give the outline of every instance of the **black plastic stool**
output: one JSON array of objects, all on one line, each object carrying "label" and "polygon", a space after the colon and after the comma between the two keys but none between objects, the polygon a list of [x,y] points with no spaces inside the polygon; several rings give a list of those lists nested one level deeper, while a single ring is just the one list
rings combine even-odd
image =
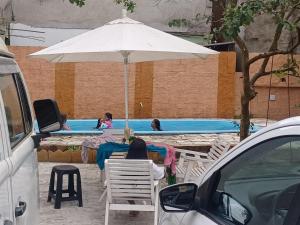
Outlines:
[{"label": "black plastic stool", "polygon": [[[52,197],[55,201],[54,209],[60,209],[62,200],[63,201],[69,201],[78,200],[79,204],[79,208],[83,206],[82,202],[82,198],[81,179],[79,170],[77,167],[69,165],[57,165],[59,166],[54,166],[52,169],[50,180],[48,196],[48,200],[46,201],[51,202]],[[62,189],[63,187],[63,175],[68,175],[68,189],[64,190]],[[77,188],[75,192],[74,188],[74,174],[78,175],[77,176]],[[56,173],[57,175],[56,190],[54,190],[55,176]],[[63,197],[62,194],[64,193],[68,193],[70,195],[67,197]]]}]

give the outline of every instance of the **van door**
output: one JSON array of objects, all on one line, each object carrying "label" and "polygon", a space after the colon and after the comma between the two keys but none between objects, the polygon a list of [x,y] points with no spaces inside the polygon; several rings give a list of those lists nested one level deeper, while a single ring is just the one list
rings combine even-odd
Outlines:
[{"label": "van door", "polygon": [[9,159],[12,165],[11,173],[12,179],[12,188],[13,204],[15,217],[14,221],[16,225],[38,225],[39,204],[38,199],[39,194],[38,189],[38,172],[36,151],[31,137],[33,134],[33,128],[31,112],[28,99],[26,93],[27,93],[23,83],[21,75],[17,66],[12,59],[9,71],[6,71],[7,67],[1,67],[1,57],[0,60],[0,88],[6,116],[6,122],[5,120],[7,143],[6,147],[9,154]]},{"label": "van door", "polygon": [[[0,125],[0,225],[7,225],[10,223],[12,225],[13,217],[12,213],[13,211],[12,203],[11,186],[11,181],[9,173],[9,165],[6,159],[7,157],[7,152],[4,152],[4,135],[2,131],[3,129],[3,123],[1,122]],[[1,106],[2,108],[1,101],[0,102],[0,121],[2,121],[3,121],[3,115],[1,112]]]}]

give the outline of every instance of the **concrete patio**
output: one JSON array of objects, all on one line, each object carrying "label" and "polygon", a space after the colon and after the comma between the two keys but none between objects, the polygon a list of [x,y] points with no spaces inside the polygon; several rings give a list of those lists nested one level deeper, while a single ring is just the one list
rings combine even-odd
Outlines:
[{"label": "concrete patio", "polygon": [[[59,163],[39,163],[40,187],[40,225],[100,225],[104,224],[105,212],[105,199],[101,202],[98,201],[103,189],[100,184],[100,175],[98,166],[95,164],[71,164],[78,167],[80,170],[82,182],[83,200],[83,207],[78,207],[76,201],[66,202],[62,202],[61,209],[54,209],[54,205],[53,202],[49,203],[47,202],[48,188],[51,169],[55,165],[59,165]],[[110,225],[153,225],[153,213],[149,212],[142,212],[136,217],[130,217],[127,210],[122,212],[119,211],[115,212],[111,212],[109,222]]]}]

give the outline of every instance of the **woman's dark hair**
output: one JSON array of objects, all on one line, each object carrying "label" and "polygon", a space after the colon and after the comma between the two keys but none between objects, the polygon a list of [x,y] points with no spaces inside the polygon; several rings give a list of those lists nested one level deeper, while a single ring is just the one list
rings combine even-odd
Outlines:
[{"label": "woman's dark hair", "polygon": [[106,115],[106,117],[111,120],[112,120],[112,114],[108,112],[104,114]]},{"label": "woman's dark hair", "polygon": [[135,138],[131,144],[130,143],[128,153],[126,159],[148,159],[146,144],[144,140],[139,138]]},{"label": "woman's dark hair", "polygon": [[153,119],[153,121],[157,130],[160,131],[162,131],[160,125],[160,121],[157,119]]}]

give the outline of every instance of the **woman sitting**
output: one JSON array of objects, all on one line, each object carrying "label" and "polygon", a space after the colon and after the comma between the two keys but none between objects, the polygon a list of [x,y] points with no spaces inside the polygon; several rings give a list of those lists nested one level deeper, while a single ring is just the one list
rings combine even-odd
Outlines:
[{"label": "woman sitting", "polygon": [[[128,153],[126,157],[126,159],[136,159],[147,160],[148,158],[146,143],[143,139],[131,137]],[[155,164],[153,162],[153,175],[154,179],[158,180],[163,178],[164,176],[164,168],[159,167]],[[137,211],[130,211],[129,214],[131,216],[137,216],[139,212]],[[132,200],[127,201],[131,204],[135,204],[136,203]]]},{"label": "woman sitting", "polygon": [[[148,158],[146,143],[143,139],[139,138],[134,138],[130,144],[129,147],[128,153],[126,157],[126,159],[143,159],[147,160]],[[158,180],[163,178],[164,176],[164,168],[160,167],[153,163],[153,175],[154,179]]]}]

